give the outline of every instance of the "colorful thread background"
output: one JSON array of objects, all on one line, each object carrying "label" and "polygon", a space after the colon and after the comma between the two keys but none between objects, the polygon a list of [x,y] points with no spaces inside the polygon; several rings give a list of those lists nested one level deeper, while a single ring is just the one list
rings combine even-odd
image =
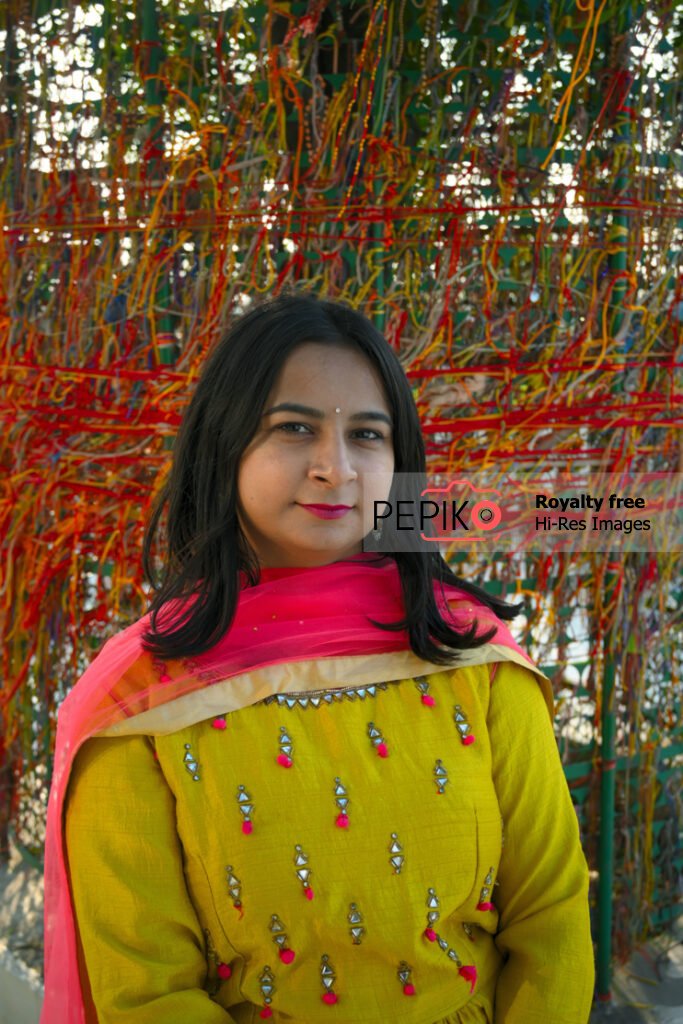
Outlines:
[{"label": "colorful thread background", "polygon": [[[297,286],[352,302],[374,318],[397,351],[414,386],[434,471],[560,465],[682,472],[681,415],[682,79],[683,15],[673,2],[511,0],[501,6],[476,3],[238,3],[219,12],[217,0],[108,0],[98,3],[9,0],[0,12],[5,71],[0,82],[0,410],[2,584],[0,610],[3,644],[0,846],[9,828],[27,858],[39,859],[45,805],[58,704],[105,638],[145,610],[139,558],[143,525],[169,458],[169,446],[204,358],[231,317],[254,297]],[[601,686],[606,658],[615,664],[618,762],[614,947],[620,957],[671,918],[681,876],[681,585],[677,554],[631,554],[616,562],[594,555],[462,561],[461,572],[487,579],[491,590],[526,598],[525,641],[557,685],[559,739],[592,868],[597,860]]]}]

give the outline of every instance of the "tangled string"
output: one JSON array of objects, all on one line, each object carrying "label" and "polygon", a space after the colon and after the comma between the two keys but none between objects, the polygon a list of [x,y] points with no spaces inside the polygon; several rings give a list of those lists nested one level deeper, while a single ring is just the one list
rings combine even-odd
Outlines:
[{"label": "tangled string", "polygon": [[[11,833],[27,855],[39,858],[57,705],[106,637],[146,610],[139,560],[143,525],[169,459],[169,447],[202,362],[232,315],[258,296],[298,287],[350,301],[373,317],[396,349],[414,388],[434,472],[560,464],[682,472],[681,432],[681,100],[682,12],[672,1],[510,0],[500,6],[475,1],[243,3],[214,0],[108,0],[90,3],[8,0],[0,14],[6,74],[0,81],[0,382],[2,707],[0,855]],[[614,671],[618,782],[616,831],[615,930],[620,955],[671,918],[680,868],[681,584],[676,551],[629,554],[616,564],[595,555],[460,560],[459,571],[485,579],[493,591],[526,598],[523,637],[556,684],[560,743],[592,866],[596,860],[601,710],[605,666]]]}]

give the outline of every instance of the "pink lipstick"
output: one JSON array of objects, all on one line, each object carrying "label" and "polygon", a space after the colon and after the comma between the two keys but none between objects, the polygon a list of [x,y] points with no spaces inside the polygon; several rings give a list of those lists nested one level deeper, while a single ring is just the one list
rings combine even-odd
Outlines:
[{"label": "pink lipstick", "polygon": [[301,506],[320,518],[329,519],[334,519],[341,518],[353,507],[342,505],[304,504]]}]

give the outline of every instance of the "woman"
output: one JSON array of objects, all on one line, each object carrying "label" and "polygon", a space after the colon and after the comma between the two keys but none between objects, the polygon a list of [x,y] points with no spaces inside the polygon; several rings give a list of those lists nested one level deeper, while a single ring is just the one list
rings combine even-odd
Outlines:
[{"label": "woman", "polygon": [[42,1022],[155,1022],[340,1021],[418,1024],[586,1024],[593,978],[586,873],[575,816],[553,738],[550,684],[513,640],[503,622],[517,611],[454,576],[437,552],[398,552],[391,556],[365,552],[371,501],[385,499],[392,474],[425,472],[424,445],[410,388],[390,345],[365,317],[343,304],[295,294],[267,302],[239,318],[208,360],[181,426],[171,473],[148,527],[144,552],[146,575],[154,580],[153,543],[167,505],[166,559],[150,613],[108,642],[61,707],[46,849],[46,993]]}]

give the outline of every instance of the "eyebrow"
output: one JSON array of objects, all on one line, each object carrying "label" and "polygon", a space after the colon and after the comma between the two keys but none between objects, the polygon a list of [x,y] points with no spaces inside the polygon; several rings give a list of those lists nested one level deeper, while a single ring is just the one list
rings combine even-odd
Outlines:
[{"label": "eyebrow", "polygon": [[[291,412],[309,416],[316,419],[324,419],[325,415],[323,411],[310,407],[296,403],[284,402],[270,408],[263,413],[263,417],[279,412]],[[349,418],[352,421],[382,421],[392,428],[392,423],[390,418],[383,412],[370,410],[352,414]]]}]

